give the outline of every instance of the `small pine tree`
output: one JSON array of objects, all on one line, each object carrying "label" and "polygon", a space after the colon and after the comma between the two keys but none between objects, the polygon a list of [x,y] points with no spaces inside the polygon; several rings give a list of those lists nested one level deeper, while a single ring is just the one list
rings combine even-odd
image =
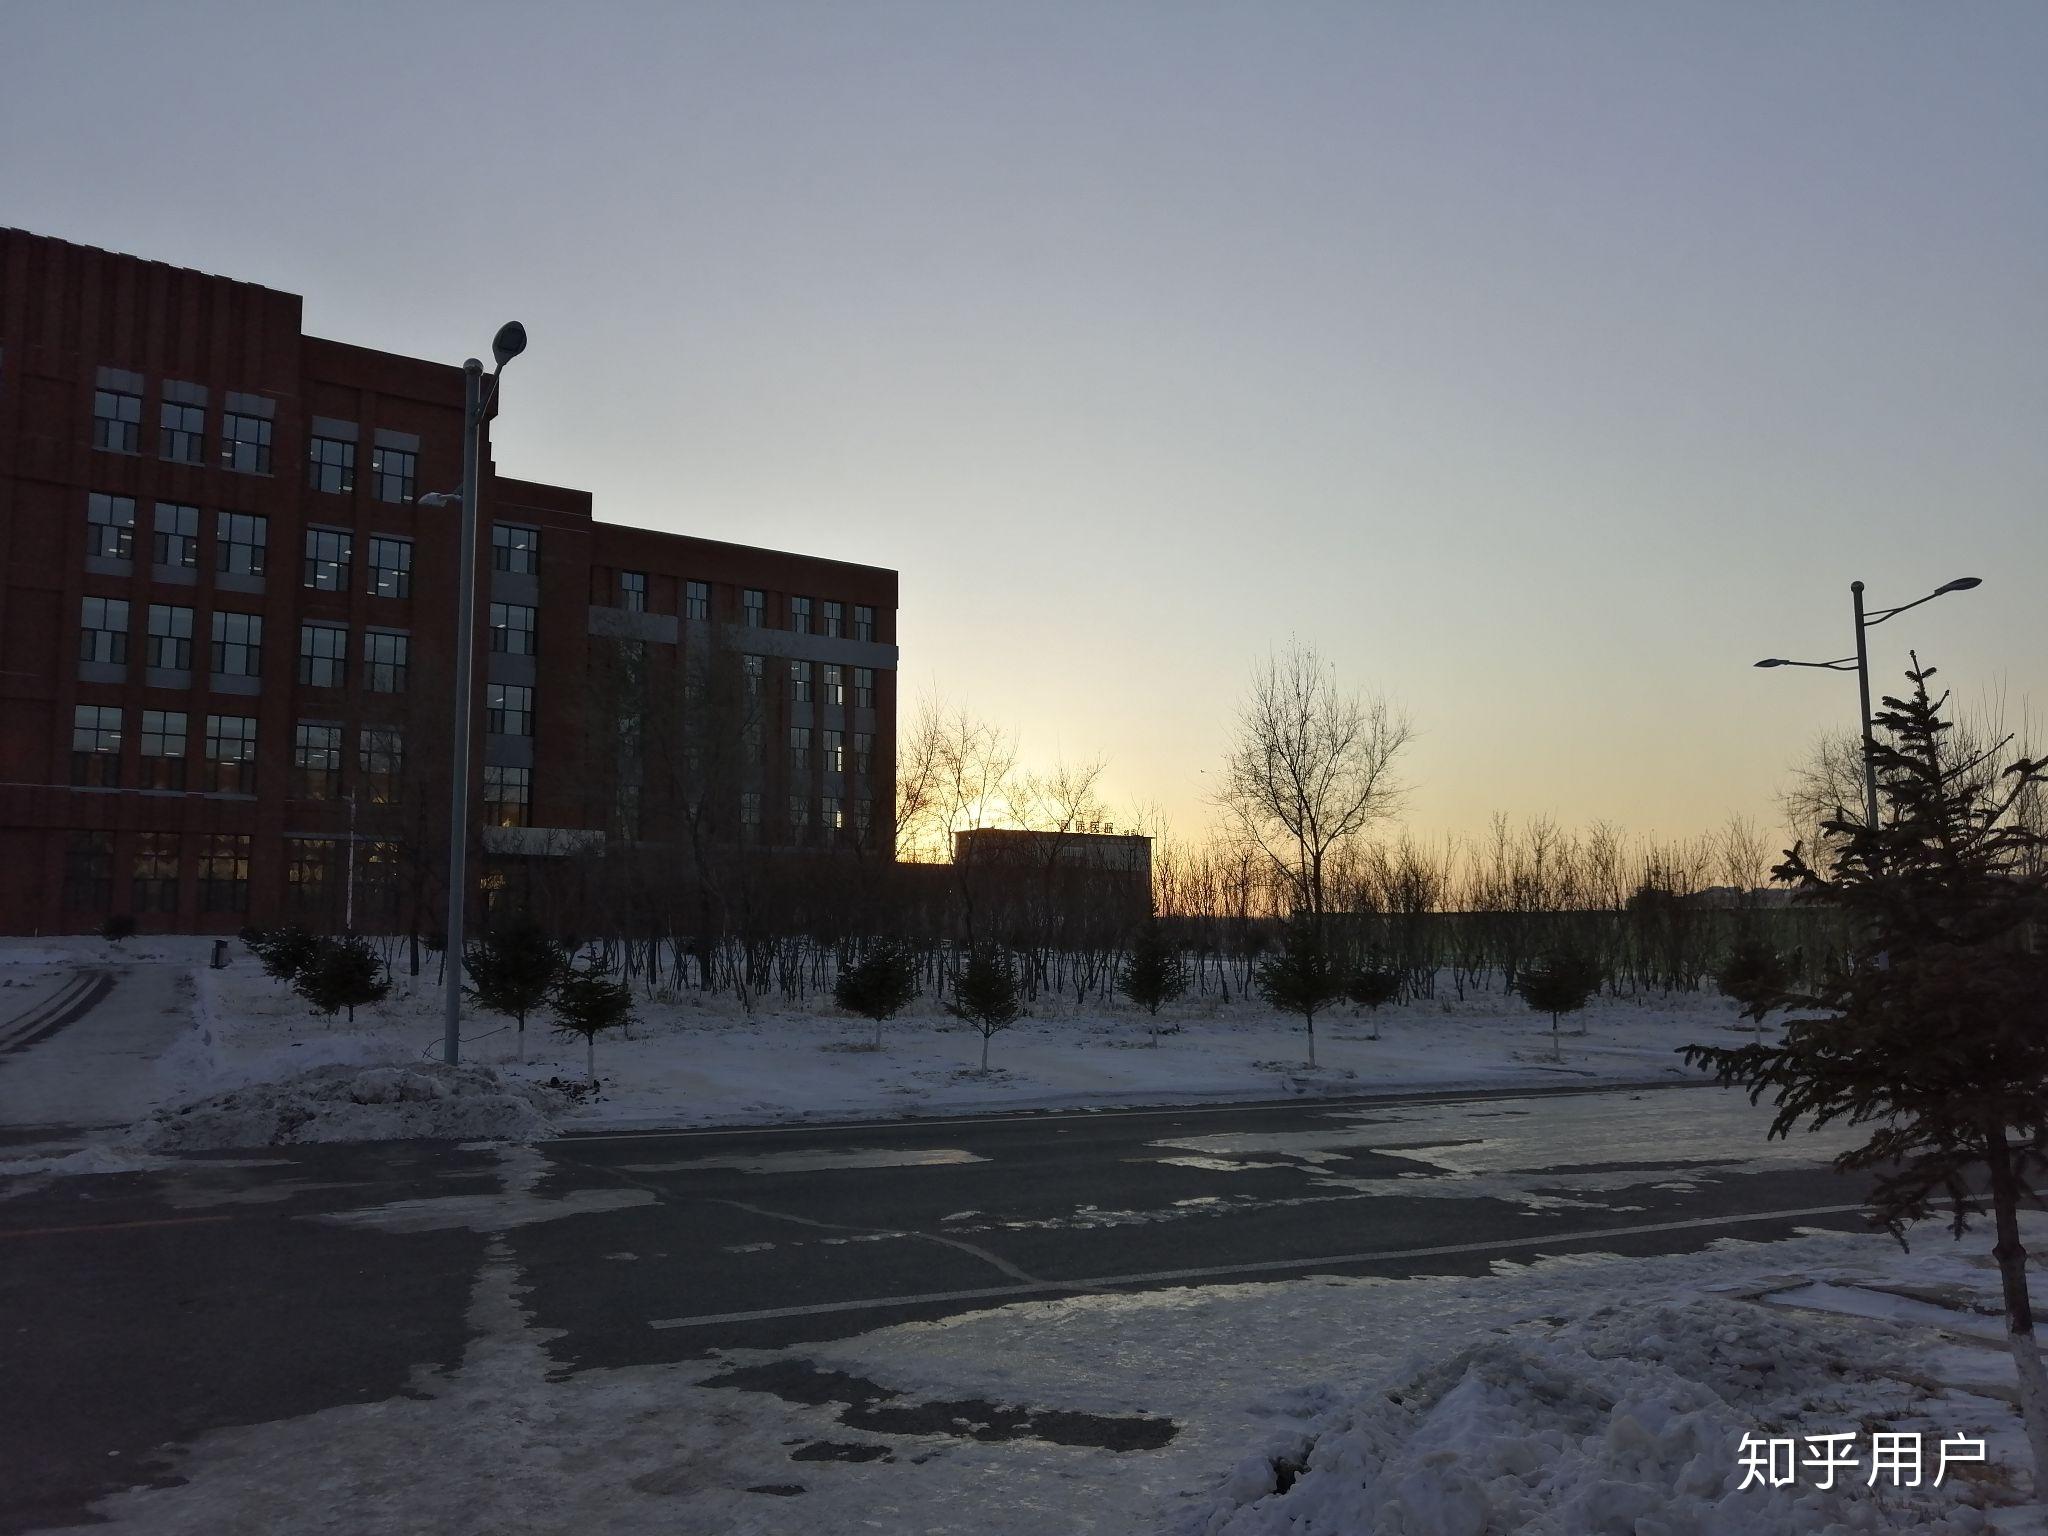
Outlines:
[{"label": "small pine tree", "polygon": [[345,1008],[352,1025],[356,1008],[383,999],[391,986],[382,961],[368,940],[354,934],[335,939],[315,940],[313,953],[294,973],[292,986],[317,1011],[329,1017]]},{"label": "small pine tree", "polygon": [[108,941],[118,944],[135,935],[138,929],[137,920],[131,915],[118,913],[109,915],[103,922],[101,929],[101,936]]},{"label": "small pine tree", "polygon": [[1169,940],[1155,919],[1146,922],[1136,936],[1120,979],[1121,988],[1134,1003],[1146,1009],[1151,1019],[1150,1044],[1156,1048],[1159,1034],[1156,1019],[1160,1007],[1181,997],[1188,988],[1188,975],[1185,960],[1180,948]]},{"label": "small pine tree", "polygon": [[1257,964],[1255,978],[1259,992],[1275,1009],[1304,1016],[1308,1035],[1308,1066],[1315,1069],[1316,1063],[1313,1016],[1344,996],[1344,981],[1340,967],[1316,917],[1303,912],[1288,921],[1279,950]]},{"label": "small pine tree", "polygon": [[1742,1016],[1755,1021],[1757,1037],[1761,1040],[1763,1020],[1791,984],[1788,967],[1776,949],[1758,935],[1751,934],[1738,939],[1729,952],[1716,976],[1716,984],[1721,992],[1742,1005]]},{"label": "small pine tree", "polygon": [[245,940],[258,957],[265,973],[273,979],[287,983],[293,983],[302,970],[320,956],[322,941],[299,925],[288,924],[272,929],[255,931],[255,937],[249,937],[250,930],[244,930]]},{"label": "small pine tree", "polygon": [[907,1006],[916,993],[916,958],[907,945],[884,940],[869,947],[857,962],[841,970],[835,982],[834,995],[837,1005],[874,1022],[875,1032],[872,1049],[881,1050],[883,1023]]},{"label": "small pine tree", "polygon": [[1560,1015],[1580,1011],[1598,990],[1601,980],[1598,966],[1587,958],[1569,953],[1560,953],[1547,956],[1522,970],[1514,985],[1530,1009],[1549,1013],[1552,1019],[1554,1059],[1561,1060]]},{"label": "small pine tree", "polygon": [[1835,1159],[1838,1171],[1877,1174],[1870,1201],[1874,1217],[1903,1243],[1906,1226],[1944,1204],[1957,1238],[1990,1206],[2011,1351],[2038,1488],[2048,1488],[2048,1374],[2038,1353],[2018,1211],[2048,1164],[2048,1038],[2041,999],[2048,996],[2048,838],[2015,811],[2048,784],[2048,761],[2021,759],[2000,770],[1995,749],[1959,762],[1944,741],[1950,728],[1915,656],[1910,699],[1884,698],[1870,752],[1886,814],[1875,829],[1841,812],[1822,827],[1828,855],[1809,862],[1798,845],[1772,873],[1802,900],[1830,903],[1847,915],[1853,936],[1847,964],[1831,966],[1809,992],[1786,988],[1754,1002],[1791,1011],[1779,1043],[1685,1048],[1685,1060],[1778,1106],[1769,1134],[1781,1138],[1801,1124],[1877,1125],[1867,1142]]},{"label": "small pine tree", "polygon": [[1010,954],[998,944],[984,943],[975,945],[955,981],[953,998],[947,1005],[949,1012],[975,1025],[982,1037],[980,1072],[988,1072],[988,1050],[993,1034],[1010,1026],[1022,1013],[1018,982]]},{"label": "small pine tree", "polygon": [[466,993],[485,1008],[513,1018],[517,1022],[519,1058],[523,1064],[526,1057],[524,1037],[528,1015],[543,1006],[565,966],[562,950],[538,923],[524,914],[488,928],[476,942],[467,946],[466,967],[472,982]]},{"label": "small pine tree", "polygon": [[1377,1016],[1378,1008],[1394,1001],[1401,991],[1403,976],[1398,968],[1369,960],[1354,969],[1348,977],[1345,990],[1348,998],[1353,1004],[1367,1009],[1372,1023],[1371,1039],[1379,1039]]},{"label": "small pine tree", "polygon": [[598,1083],[594,1065],[594,1040],[603,1030],[628,1027],[634,1018],[631,990],[624,983],[613,980],[602,966],[594,966],[589,970],[562,969],[548,997],[548,1006],[557,1019],[557,1032],[584,1037],[586,1044],[586,1072],[593,1089]]}]

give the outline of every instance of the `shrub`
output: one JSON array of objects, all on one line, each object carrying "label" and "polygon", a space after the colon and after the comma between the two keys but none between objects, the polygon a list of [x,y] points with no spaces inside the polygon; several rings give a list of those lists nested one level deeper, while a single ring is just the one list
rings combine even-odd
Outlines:
[{"label": "shrub", "polygon": [[838,1006],[875,1022],[874,1049],[881,1049],[882,1023],[906,1007],[916,993],[916,959],[907,946],[886,939],[870,947],[857,962],[839,972],[833,993]]},{"label": "shrub", "polygon": [[138,927],[137,921],[131,914],[110,914],[101,925],[101,936],[110,942],[119,943],[135,935]]},{"label": "shrub", "polygon": [[294,989],[320,1013],[330,1016],[345,1008],[352,1024],[356,1007],[380,1000],[389,992],[390,982],[382,961],[368,940],[353,934],[337,939],[315,940],[313,954],[297,968],[293,981]]},{"label": "shrub", "polygon": [[290,983],[319,955],[322,941],[298,925],[285,925],[265,931],[258,931],[258,936],[247,940],[259,959],[266,974],[277,980]]}]

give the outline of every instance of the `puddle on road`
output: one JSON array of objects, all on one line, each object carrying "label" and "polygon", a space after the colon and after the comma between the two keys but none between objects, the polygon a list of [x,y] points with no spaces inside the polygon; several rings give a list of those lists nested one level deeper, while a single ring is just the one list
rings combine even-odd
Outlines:
[{"label": "puddle on road", "polygon": [[624,1171],[641,1174],[687,1173],[704,1170],[723,1169],[765,1174],[889,1168],[956,1166],[990,1161],[977,1154],[958,1148],[822,1148],[759,1154],[687,1159],[658,1163],[624,1165]]},{"label": "puddle on road", "polygon": [[838,1422],[849,1428],[879,1434],[941,1435],[987,1443],[1022,1439],[1120,1452],[1155,1450],[1167,1445],[1180,1431],[1176,1421],[1147,1414],[1112,1415],[1000,1405],[978,1399],[902,1401],[904,1394],[859,1376],[821,1368],[809,1360],[787,1360],[736,1369],[700,1382],[704,1387],[741,1389],[771,1394],[793,1404],[815,1407],[839,1404]]}]

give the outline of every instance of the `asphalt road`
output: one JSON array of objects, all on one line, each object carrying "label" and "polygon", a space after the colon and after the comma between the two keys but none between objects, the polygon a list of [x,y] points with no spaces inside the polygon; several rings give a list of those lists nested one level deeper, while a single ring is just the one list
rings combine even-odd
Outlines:
[{"label": "asphalt road", "polygon": [[1643,1254],[1694,1251],[1724,1236],[1765,1239],[1808,1225],[1856,1229],[1859,1188],[1824,1168],[1825,1147],[1765,1148],[1762,1115],[1717,1090],[1667,1089],[1000,1116],[873,1125],[575,1137],[520,1151],[423,1143],[281,1148],[189,1158],[156,1172],[19,1182],[0,1197],[0,1532],[84,1523],[91,1500],[116,1488],[176,1478],[169,1450],[205,1431],[401,1395],[417,1367],[454,1369],[470,1336],[466,1310],[489,1243],[509,1245],[529,1307],[559,1371],[694,1359],[728,1347],[783,1348],[1010,1301],[1120,1288],[1230,1283],[1320,1273],[1403,1275],[1481,1274],[1498,1262],[1591,1251]]}]

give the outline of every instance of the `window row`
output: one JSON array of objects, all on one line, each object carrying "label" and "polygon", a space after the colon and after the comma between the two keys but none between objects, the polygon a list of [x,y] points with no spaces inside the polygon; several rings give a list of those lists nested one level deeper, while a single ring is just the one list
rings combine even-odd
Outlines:
[{"label": "window row", "polygon": [[[846,621],[846,605],[834,600],[815,605],[810,597],[790,598],[790,627],[793,632],[870,641],[875,640],[875,611],[872,605],[853,605],[851,628]],[[629,612],[645,612],[648,608],[648,573],[621,569],[617,573],[617,606]],[[681,617],[687,620],[710,620],[712,591],[708,581],[684,580]],[[767,593],[765,589],[743,588],[741,592],[741,616],[744,627],[767,627]]]},{"label": "window row", "polygon": [[[270,474],[272,467],[275,403],[266,397],[231,393],[220,419],[218,462],[225,468],[245,473]],[[158,415],[158,455],[166,461],[196,465],[206,463],[207,390],[195,385],[168,380],[163,386]],[[113,370],[104,370],[94,396],[93,445],[100,450],[130,454],[141,453],[144,408],[139,379],[132,374],[116,380]],[[313,490],[333,494],[353,493],[358,450],[353,423],[317,423],[309,438],[308,483]],[[370,458],[371,485],[376,500],[397,504],[411,503],[416,497],[417,442],[407,434],[381,434],[399,438],[397,443],[373,442]]]},{"label": "window row", "polygon": [[[254,794],[258,721],[253,716],[207,715],[203,717],[203,766],[198,788],[217,793]],[[80,705],[74,707],[71,783],[89,787],[122,787],[123,710],[116,706]],[[193,787],[186,779],[191,717],[184,711],[139,710],[140,788],[181,791]]]},{"label": "window row", "polygon": [[[310,590],[350,591],[355,539],[352,531],[323,527],[308,527],[304,535],[302,585]],[[365,586],[370,595],[396,599],[410,598],[413,563],[413,540],[393,535],[373,535],[368,539]]]},{"label": "window row", "polygon": [[[142,832],[134,836],[126,909],[134,915],[178,912],[184,837],[178,832]],[[195,837],[198,906],[202,912],[238,912],[247,911],[251,837],[247,834],[202,834]],[[63,903],[68,910],[106,914],[115,910],[114,834],[104,831],[72,831],[66,842],[63,881]]]},{"label": "window row", "polygon": [[[813,765],[814,736],[822,749],[821,764],[826,773],[844,773],[850,768],[846,733],[832,728],[815,732],[809,726],[791,726],[789,730],[789,760],[792,773],[807,776]],[[873,754],[873,734],[855,731],[852,735],[851,772],[864,775],[872,772]]]},{"label": "window row", "polygon": [[[332,800],[344,798],[345,727],[336,723],[301,721],[295,722],[289,796],[305,800]],[[405,746],[402,728],[393,725],[363,726],[357,733],[356,765],[358,773],[353,783],[353,799],[373,805],[399,804],[403,796]]]},{"label": "window row", "polygon": [[[782,828],[794,843],[849,840],[865,844],[872,830],[872,805],[866,798],[856,798],[849,802],[840,796],[826,796],[816,799],[804,794],[791,794],[787,801],[787,818]],[[743,840],[759,841],[768,829],[764,822],[764,795],[750,790],[740,795],[740,830]]]},{"label": "window row", "polygon": [[[875,708],[875,669],[863,667],[845,668],[838,664],[791,661],[788,665],[792,702],[844,705],[848,702],[846,672],[852,673],[852,702],[855,708]],[[750,667],[747,673],[750,689],[757,689],[760,669]]]},{"label": "window row", "polygon": [[[210,671],[216,676],[259,678],[262,670],[263,616],[217,609],[211,615]],[[80,662],[123,666],[129,661],[130,601],[86,595],[81,601]],[[350,630],[343,625],[308,620],[300,625],[297,678],[303,685],[336,688],[346,686]],[[147,668],[182,672],[192,671],[195,610],[186,606],[150,604],[146,612]],[[406,691],[409,670],[410,638],[406,632],[374,629],[364,632],[361,650],[363,686],[370,692],[399,693]]]}]

